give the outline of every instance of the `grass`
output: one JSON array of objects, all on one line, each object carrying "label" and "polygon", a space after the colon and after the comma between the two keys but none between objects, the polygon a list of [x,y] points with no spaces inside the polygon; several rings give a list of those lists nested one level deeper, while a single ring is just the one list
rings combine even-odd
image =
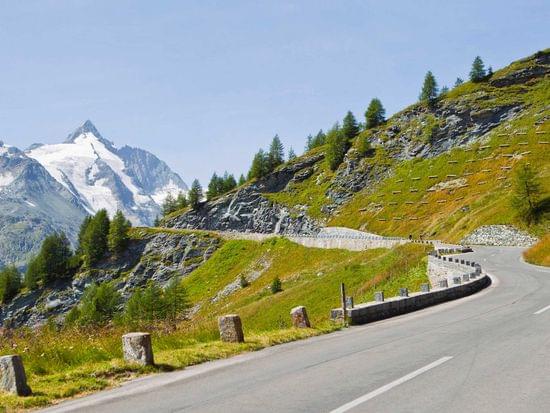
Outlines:
[{"label": "grass", "polygon": [[[356,302],[370,300],[375,290],[384,290],[387,296],[396,294],[399,286],[417,290],[420,284],[427,281],[425,256],[426,246],[414,244],[403,245],[390,250],[381,249],[358,252],[306,248],[281,238],[272,238],[261,243],[242,240],[223,241],[221,246],[208,261],[183,280],[191,302],[199,308],[192,318],[175,326],[162,324],[143,326],[143,330],[152,332],[156,367],[141,367],[125,363],[122,359],[121,336],[128,331],[123,326],[113,325],[101,328],[59,330],[52,324],[34,331],[21,329],[7,334],[0,343],[0,354],[21,354],[26,369],[29,383],[34,392],[33,396],[21,398],[5,394],[0,394],[0,407],[19,409],[43,406],[68,398],[104,389],[141,375],[179,369],[202,362],[231,356],[242,352],[259,350],[268,346],[322,334],[340,328],[329,321],[329,310],[339,304],[339,283],[345,282],[349,294],[354,296]],[[222,344],[218,339],[217,316],[234,312],[240,314],[243,320],[246,344]],[[298,305],[306,305],[313,326],[310,330],[290,328],[290,309]],[[283,292],[271,294],[269,286],[276,274],[282,281]],[[230,294],[212,300],[232,282],[239,286]],[[244,288],[237,284],[242,274],[249,278],[250,284]]]},{"label": "grass", "polygon": [[548,234],[543,237],[535,244],[523,253],[524,259],[528,262],[532,264],[550,267],[550,234]]}]

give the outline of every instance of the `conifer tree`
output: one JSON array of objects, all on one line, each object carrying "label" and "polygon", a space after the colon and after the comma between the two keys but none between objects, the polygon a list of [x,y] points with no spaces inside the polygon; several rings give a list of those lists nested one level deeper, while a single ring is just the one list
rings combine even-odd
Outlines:
[{"label": "conifer tree", "polygon": [[308,151],[312,149],[313,149],[313,136],[310,134],[309,134],[306,139],[306,141],[305,150]]},{"label": "conifer tree", "polygon": [[432,104],[436,99],[438,95],[438,88],[436,80],[434,76],[430,70],[426,74],[421,92],[419,96],[420,101],[428,104]]},{"label": "conifer tree", "polygon": [[292,147],[290,147],[288,153],[288,155],[287,156],[289,161],[290,161],[296,158],[297,157]]},{"label": "conifer tree", "polygon": [[529,164],[523,163],[517,168],[514,180],[514,190],[512,200],[512,205],[516,210],[520,218],[524,220],[528,224],[530,224],[537,219],[537,215],[538,203],[541,192],[541,185],[536,172]]},{"label": "conifer tree", "polygon": [[120,293],[115,289],[111,283],[105,283],[99,284],[94,283],[89,286],[85,290],[79,305],[76,314],[71,314],[67,322],[71,321],[83,325],[103,325],[110,321],[119,310],[121,299]]},{"label": "conifer tree", "polygon": [[268,164],[269,172],[273,171],[277,167],[283,163],[284,163],[284,147],[278,135],[275,135],[271,142],[267,158],[268,158]]},{"label": "conifer tree", "polygon": [[336,126],[328,132],[326,140],[327,142],[327,148],[325,156],[329,166],[332,171],[336,170],[343,160],[345,156],[347,149],[347,138],[340,129]]},{"label": "conifer tree", "polygon": [[177,209],[176,206],[176,201],[171,193],[168,193],[168,194],[165,199],[162,206],[162,210],[163,216],[165,216],[173,212]]},{"label": "conifer tree", "polygon": [[472,67],[469,76],[471,81],[475,82],[479,82],[485,79],[486,74],[483,61],[482,60],[480,56],[476,56],[472,64]]},{"label": "conifer tree", "polygon": [[364,136],[360,135],[358,139],[359,139],[357,146],[357,151],[358,151],[360,155],[364,156],[370,152],[372,148],[370,142],[366,136]]},{"label": "conifer tree", "polygon": [[80,226],[78,237],[78,244],[76,252],[76,254],[81,255],[83,252],[82,248],[85,234],[88,226],[92,220],[92,216],[88,215],[87,215],[82,222]]},{"label": "conifer tree", "polygon": [[120,210],[117,210],[109,227],[108,244],[109,250],[113,253],[117,255],[123,252],[126,248],[128,244],[129,240],[129,231],[131,227],[131,223],[126,218]]},{"label": "conifer tree", "polygon": [[352,140],[360,131],[358,124],[352,112],[348,111],[345,117],[344,117],[341,130],[346,140]]},{"label": "conifer tree", "polygon": [[28,263],[24,279],[24,285],[30,290],[34,290],[38,288],[38,284],[42,276],[42,272],[43,266],[40,259],[40,255],[38,255],[31,258]]},{"label": "conifer tree", "polygon": [[245,174],[241,174],[239,178],[238,185],[238,186],[242,186],[243,185],[246,183],[246,179],[244,175]]},{"label": "conifer tree", "polygon": [[189,308],[189,303],[187,299],[187,293],[180,280],[179,277],[173,277],[165,288],[163,293],[165,314],[166,319],[171,322],[175,322],[179,319],[183,318],[183,314],[186,309]]},{"label": "conifer tree", "polygon": [[441,88],[440,95],[440,96],[444,96],[445,95],[449,92],[449,88],[445,85]]},{"label": "conifer tree", "polygon": [[38,264],[40,267],[38,271],[40,281],[45,285],[58,278],[64,278],[67,274],[69,261],[72,255],[69,241],[65,234],[61,232],[62,233],[56,233],[46,237],[41,246],[39,254]]},{"label": "conifer tree", "polygon": [[83,238],[83,244],[84,262],[85,266],[89,267],[93,265],[102,258],[108,249],[108,239],[110,222],[106,209],[101,209],[96,214],[88,225]]},{"label": "conifer tree", "polygon": [[464,83],[463,79],[459,77],[457,77],[455,81],[454,86],[455,87],[459,86]]},{"label": "conifer tree", "polygon": [[223,177],[223,179],[221,183],[221,188],[222,194],[226,193],[234,189],[237,185],[237,183],[233,175],[228,173],[229,172],[225,171]]},{"label": "conifer tree", "polygon": [[19,273],[15,266],[11,265],[2,269],[0,272],[0,300],[2,304],[6,304],[14,297],[19,293],[21,286],[21,278]]},{"label": "conifer tree", "polygon": [[199,181],[196,179],[192,182],[191,189],[189,190],[188,197],[188,201],[191,208],[196,210],[199,207],[203,194],[202,188]]},{"label": "conifer tree", "polygon": [[178,191],[178,196],[176,197],[175,202],[176,210],[178,210],[186,208],[188,206],[188,202],[186,197],[184,193],[180,191],[179,193]]},{"label": "conifer tree", "polygon": [[264,149],[260,149],[255,155],[253,159],[251,167],[248,174],[248,179],[259,179],[265,176],[269,172],[268,165],[268,161],[267,156],[263,150]]},{"label": "conifer tree", "polygon": [[369,104],[366,113],[365,111],[366,127],[368,129],[370,129],[380,125],[385,121],[385,110],[381,102],[378,98],[373,98]]},{"label": "conifer tree", "polygon": [[209,200],[213,199],[219,195],[220,183],[220,179],[216,173],[217,172],[214,172],[208,185],[206,196],[208,200]]}]

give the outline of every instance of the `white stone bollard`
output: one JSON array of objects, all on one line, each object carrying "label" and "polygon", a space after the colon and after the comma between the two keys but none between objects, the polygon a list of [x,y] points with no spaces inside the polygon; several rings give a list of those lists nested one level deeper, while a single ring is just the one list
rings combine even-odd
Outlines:
[{"label": "white stone bollard", "polygon": [[311,326],[308,317],[306,309],[304,306],[299,306],[294,308],[293,308],[290,313],[292,321],[293,326],[299,328],[310,328]]},{"label": "white stone bollard", "polygon": [[242,323],[240,317],[235,314],[232,314],[219,317],[218,322],[219,327],[220,337],[223,342],[228,342],[239,343],[244,342],[244,335],[242,327]]},{"label": "white stone bollard", "polygon": [[154,361],[151,341],[151,337],[149,333],[136,332],[132,333],[129,333],[122,336],[123,354],[125,361],[134,362],[143,365],[154,365]]},{"label": "white stone bollard", "polygon": [[20,356],[16,355],[9,355],[0,357],[0,390],[12,393],[21,396],[27,396],[32,393],[30,388],[27,384],[25,370]]}]

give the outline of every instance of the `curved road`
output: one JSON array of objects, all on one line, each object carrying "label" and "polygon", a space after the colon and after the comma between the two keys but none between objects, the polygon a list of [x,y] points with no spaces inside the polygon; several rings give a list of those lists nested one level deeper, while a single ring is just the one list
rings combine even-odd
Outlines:
[{"label": "curved road", "polygon": [[521,262],[521,248],[479,247],[474,253],[464,254],[480,263],[493,278],[492,286],[476,295],[399,317],[314,338],[273,347],[257,352],[189,368],[183,371],[147,377],[133,381],[115,389],[65,403],[45,411],[56,412],[82,411],[99,412],[422,412],[534,412],[550,411],[550,271]]}]

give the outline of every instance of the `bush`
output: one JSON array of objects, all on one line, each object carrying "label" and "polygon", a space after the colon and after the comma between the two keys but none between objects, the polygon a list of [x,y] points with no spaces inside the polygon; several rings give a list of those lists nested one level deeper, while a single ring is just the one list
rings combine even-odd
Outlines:
[{"label": "bush", "polygon": [[282,283],[279,277],[275,277],[272,282],[270,286],[270,291],[271,289],[272,294],[275,294],[282,291]]},{"label": "bush", "polygon": [[0,271],[0,301],[4,304],[9,302],[14,297],[19,293],[21,286],[20,274],[19,273],[15,266],[10,266],[5,268]]},{"label": "bush", "polygon": [[239,281],[241,288],[245,288],[249,286],[249,282],[244,275],[241,275]]},{"label": "bush", "polygon": [[86,288],[83,295],[79,306],[70,311],[65,322],[69,324],[74,323],[81,325],[103,325],[110,321],[119,311],[121,300],[121,296],[110,283],[105,283],[98,285],[94,283]]}]

